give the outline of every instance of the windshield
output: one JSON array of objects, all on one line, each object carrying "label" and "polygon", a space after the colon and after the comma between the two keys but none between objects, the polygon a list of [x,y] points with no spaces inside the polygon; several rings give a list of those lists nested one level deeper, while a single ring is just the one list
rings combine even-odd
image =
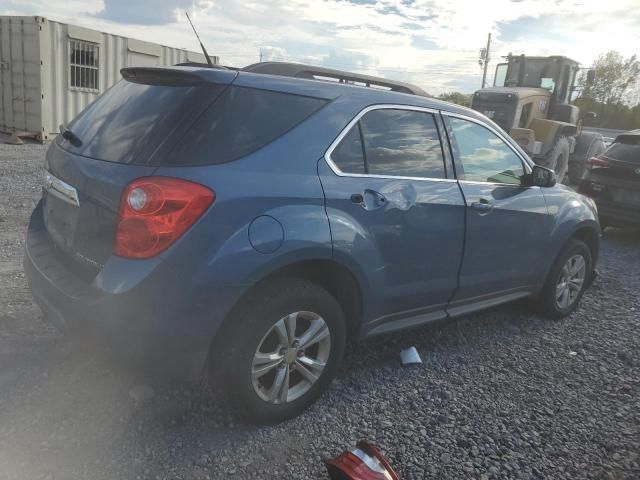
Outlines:
[{"label": "windshield", "polygon": [[518,58],[512,58],[507,73],[503,86],[515,86],[539,88],[544,88],[552,92],[555,87],[557,75],[557,65],[549,61],[549,59],[534,59],[528,58],[525,60],[524,73],[520,81],[520,71],[522,59]]}]

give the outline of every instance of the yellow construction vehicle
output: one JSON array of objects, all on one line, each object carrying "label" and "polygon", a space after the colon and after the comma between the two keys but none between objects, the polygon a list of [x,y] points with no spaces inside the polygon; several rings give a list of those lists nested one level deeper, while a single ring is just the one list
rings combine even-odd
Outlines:
[{"label": "yellow construction vehicle", "polygon": [[[476,91],[472,98],[472,108],[491,118],[507,132],[530,156],[536,163],[554,169],[559,182],[576,183],[581,178],[587,159],[604,151],[605,145],[601,134],[582,131],[582,119],[594,116],[593,112],[581,115],[578,107],[570,103],[572,95],[576,89],[576,79],[580,68],[579,63],[564,56],[537,57],[515,56],[510,54],[506,58],[506,62],[497,64],[493,86]],[[594,70],[587,71],[587,82],[593,81]]]}]

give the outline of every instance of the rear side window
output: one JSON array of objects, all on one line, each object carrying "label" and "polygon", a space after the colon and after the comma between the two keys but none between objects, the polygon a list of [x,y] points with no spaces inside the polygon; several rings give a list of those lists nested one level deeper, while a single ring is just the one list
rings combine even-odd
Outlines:
[{"label": "rear side window", "polygon": [[426,112],[398,109],[379,109],[366,113],[344,138],[332,153],[331,159],[343,173],[363,173],[375,175],[429,178],[446,178],[444,158],[440,139],[433,115]]},{"label": "rear side window", "polygon": [[640,164],[640,135],[634,136],[629,135],[619,139],[608,148],[604,155],[612,159],[633,163]]},{"label": "rear side window", "polygon": [[160,144],[175,127],[188,120],[194,111],[213,101],[225,87],[221,85],[207,84],[196,86],[150,85],[121,80],[86,108],[69,126],[82,143],[77,147],[59,135],[57,140],[63,148],[77,154],[101,160],[120,163],[145,163]]},{"label": "rear side window", "polygon": [[218,100],[206,110],[162,163],[170,165],[205,165],[226,163],[243,157],[261,148],[289,131],[326,104],[328,100],[244,87],[232,87],[225,90]]},{"label": "rear side window", "polygon": [[331,155],[332,160],[342,172],[349,173],[362,174],[367,173],[365,169],[364,153],[361,136],[360,126],[358,122],[354,127],[350,129],[348,133],[334,150]]}]

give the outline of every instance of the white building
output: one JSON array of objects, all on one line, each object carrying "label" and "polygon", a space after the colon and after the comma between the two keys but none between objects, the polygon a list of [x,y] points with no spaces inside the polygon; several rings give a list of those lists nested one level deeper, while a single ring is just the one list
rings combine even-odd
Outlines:
[{"label": "white building", "polygon": [[205,63],[204,54],[165,46],[52,21],[42,17],[0,16],[0,131],[30,136],[45,141],[56,135],[60,124],[66,124],[78,114],[81,110],[120,78],[120,69],[129,66],[172,65],[185,62]]}]

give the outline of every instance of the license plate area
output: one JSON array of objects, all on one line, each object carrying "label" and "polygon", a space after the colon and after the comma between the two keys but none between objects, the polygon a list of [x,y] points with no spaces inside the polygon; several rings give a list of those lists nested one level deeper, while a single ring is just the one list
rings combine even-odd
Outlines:
[{"label": "license plate area", "polygon": [[72,249],[78,222],[79,212],[79,208],[60,198],[45,191],[43,198],[43,216],[46,229],[55,244],[63,248],[68,251]]}]

